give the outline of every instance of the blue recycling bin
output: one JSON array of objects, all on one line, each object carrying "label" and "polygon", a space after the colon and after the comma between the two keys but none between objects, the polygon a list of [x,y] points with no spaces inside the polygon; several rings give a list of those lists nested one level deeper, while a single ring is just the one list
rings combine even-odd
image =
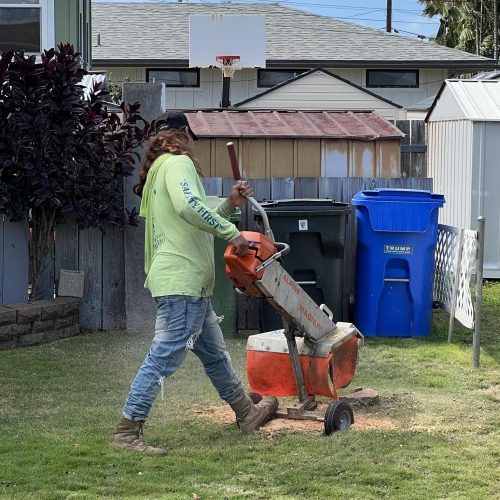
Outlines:
[{"label": "blue recycling bin", "polygon": [[379,189],[361,191],[354,195],[352,203],[356,208],[357,236],[355,301],[355,324],[365,336],[404,337],[426,336],[430,333],[432,318],[432,300],[435,246],[437,242],[438,220],[438,209],[444,205],[444,196],[421,190]]}]

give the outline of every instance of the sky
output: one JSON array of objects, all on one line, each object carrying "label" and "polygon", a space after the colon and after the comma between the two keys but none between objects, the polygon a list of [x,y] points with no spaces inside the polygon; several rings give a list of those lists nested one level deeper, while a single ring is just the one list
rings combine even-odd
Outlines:
[{"label": "sky", "polygon": [[[387,0],[283,0],[279,1],[263,0],[235,0],[235,3],[278,3],[285,7],[294,8],[367,26],[376,29],[385,30]],[[428,37],[435,36],[439,23],[438,19],[430,19],[421,15],[422,5],[416,0],[392,0],[392,22],[393,28],[397,29],[400,35],[416,38],[419,34]],[[93,3],[128,2],[145,2],[149,0],[93,0]],[[214,0],[182,0],[187,3],[222,3]],[[162,0],[170,3],[173,0]]]}]

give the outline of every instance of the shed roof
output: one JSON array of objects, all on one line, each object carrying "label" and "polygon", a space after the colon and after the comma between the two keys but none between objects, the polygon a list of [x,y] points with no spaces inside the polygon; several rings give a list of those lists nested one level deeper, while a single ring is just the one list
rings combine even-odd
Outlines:
[{"label": "shed roof", "polygon": [[[266,58],[268,67],[311,67],[318,66],[341,67],[399,67],[408,68],[423,67],[491,69],[496,67],[495,60],[416,39],[411,39],[332,18],[274,4],[254,3],[148,3],[92,3],[92,59],[95,66],[120,66],[125,65],[187,67],[189,56],[189,16],[218,14],[235,15],[253,15],[264,14],[266,18]],[[96,42],[99,33],[100,45]]]},{"label": "shed roof", "polygon": [[200,111],[185,112],[191,128],[198,137],[293,138],[329,138],[363,140],[367,141],[403,138],[404,134],[395,126],[373,112],[308,111],[291,111],[281,110],[277,111],[215,110],[204,110]]},{"label": "shed roof", "polygon": [[465,119],[476,121],[496,121],[500,120],[500,80],[496,79],[490,80],[470,80],[446,80],[441,87],[426,117],[426,121],[437,121],[442,120]]}]

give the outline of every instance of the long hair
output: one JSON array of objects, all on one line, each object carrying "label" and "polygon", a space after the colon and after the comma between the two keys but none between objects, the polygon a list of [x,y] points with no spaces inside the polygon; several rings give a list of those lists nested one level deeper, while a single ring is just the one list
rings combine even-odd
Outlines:
[{"label": "long hair", "polygon": [[149,139],[139,176],[139,182],[133,186],[133,192],[139,196],[142,196],[143,189],[146,181],[149,170],[154,161],[161,155],[167,153],[175,155],[186,155],[191,159],[197,171],[198,175],[202,176],[197,159],[194,156],[185,131],[180,129],[165,129]]}]

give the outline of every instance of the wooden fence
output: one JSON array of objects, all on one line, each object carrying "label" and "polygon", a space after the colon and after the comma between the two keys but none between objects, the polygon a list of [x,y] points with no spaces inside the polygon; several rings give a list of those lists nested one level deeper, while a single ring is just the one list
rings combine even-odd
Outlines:
[{"label": "wooden fence", "polygon": [[401,173],[402,177],[425,177],[427,174],[427,143],[426,136],[427,124],[422,120],[399,120],[394,122],[401,131],[407,135],[402,139],[401,150]]},{"label": "wooden fence", "polygon": [[[81,305],[80,319],[82,327],[94,329],[126,329],[132,331],[152,331],[154,326],[154,303],[142,286],[144,278],[143,269],[143,224],[136,227],[128,226],[124,228],[108,227],[104,233],[97,229],[83,229],[71,222],[57,227],[53,253],[50,257],[41,287],[40,298],[53,296],[55,285],[60,269],[80,270],[85,272],[85,287]],[[350,203],[353,195],[360,190],[381,187],[413,189],[432,189],[432,180],[424,178],[275,178],[251,180],[256,196],[259,201],[298,198],[329,198],[339,202]],[[27,276],[27,259],[26,240],[18,224],[16,231],[3,225],[0,238],[0,280],[3,292],[8,289],[11,296],[3,304],[22,301],[22,297],[13,298],[13,284],[21,274]],[[238,299],[237,330],[258,330],[260,326],[260,315],[258,301],[243,297]],[[345,254],[346,291],[353,293],[354,275],[355,221],[353,213],[348,217]],[[227,196],[233,183],[231,178],[205,178],[204,183],[207,195]],[[243,207],[240,229],[254,229],[254,219],[250,209]],[[26,297],[27,287],[21,284],[21,291]]]},{"label": "wooden fence", "polygon": [[10,222],[0,213],[0,307],[6,304],[12,304],[26,302],[28,295],[28,253],[27,238],[28,232],[26,227],[21,223],[14,223]]}]

